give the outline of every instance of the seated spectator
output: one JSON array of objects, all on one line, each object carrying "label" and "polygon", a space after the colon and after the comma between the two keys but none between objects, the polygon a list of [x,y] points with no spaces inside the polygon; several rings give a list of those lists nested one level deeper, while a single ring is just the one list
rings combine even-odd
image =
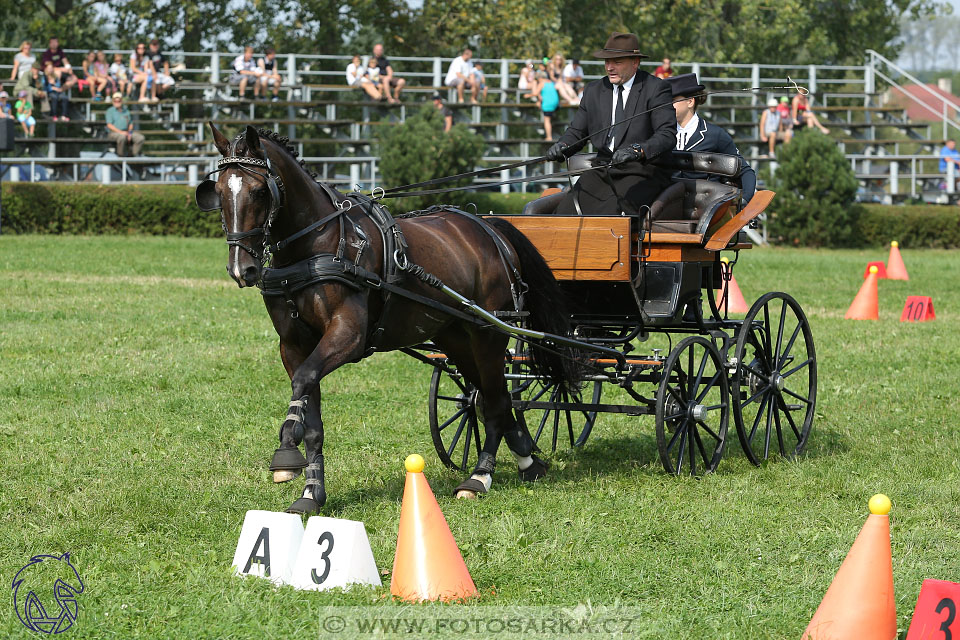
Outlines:
[{"label": "seated spectator", "polygon": [[365,73],[370,82],[381,94],[381,100],[385,99],[384,91],[380,74],[380,70],[374,58],[369,58]]},{"label": "seated spectator", "polygon": [[164,94],[169,88],[175,85],[175,81],[170,74],[170,66],[169,61],[165,55],[160,51],[160,41],[155,38],[150,41],[146,56],[149,59],[153,74],[152,81],[155,87],[154,97],[158,98]]},{"label": "seated spectator", "polygon": [[808,96],[804,94],[799,93],[792,99],[792,104],[791,115],[794,126],[812,128],[816,127],[824,134],[829,134],[829,129],[822,125],[812,110],[810,105]]},{"label": "seated spectator", "polygon": [[[143,43],[138,43],[131,55],[129,65],[129,74],[131,83],[134,87],[139,86],[139,103],[154,102],[158,101],[157,94],[156,85],[153,81],[152,67],[150,66],[150,62],[146,55],[146,45]],[[149,91],[150,97],[146,97]]]},{"label": "seated spectator", "polygon": [[95,56],[95,60],[93,64],[94,75],[98,80],[102,79],[103,83],[103,90],[107,95],[111,95],[118,89],[117,84],[111,76],[105,53],[101,50],[97,50]]},{"label": "seated spectator", "polygon": [[65,54],[61,48],[58,38],[52,37],[49,41],[49,48],[43,53],[42,59],[44,70],[48,62],[52,65],[55,75],[61,82],[63,91],[67,91],[78,83],[78,79],[74,74],[71,66]]},{"label": "seated spectator", "polygon": [[768,153],[761,157],[770,157],[775,158],[775,145],[778,140],[788,143],[790,141],[792,133],[784,126],[784,122],[778,109],[778,101],[774,98],[770,98],[767,103],[767,108],[762,112],[759,124],[759,131],[760,139],[768,144]]},{"label": "seated spectator", "polygon": [[123,102],[123,93],[117,92],[111,96],[112,106],[107,109],[105,119],[108,139],[116,144],[117,155],[122,156],[127,155],[128,145],[132,146],[132,156],[139,156],[145,139],[142,134],[134,130],[135,126],[130,110]]},{"label": "seated spectator", "polygon": [[792,133],[793,122],[790,110],[789,100],[786,96],[782,96],[777,107],[778,114],[780,115],[782,125]]},{"label": "seated spectator", "polygon": [[15,118],[12,112],[12,108],[8,101],[9,94],[6,91],[0,90],[0,119],[15,119]]},{"label": "seated spectator", "polygon": [[482,64],[478,63],[474,65],[473,74],[473,80],[479,91],[481,101],[486,101],[487,97],[488,89],[486,85]]},{"label": "seated spectator", "polygon": [[471,103],[476,104],[478,89],[475,83],[472,73],[473,69],[473,65],[471,61],[472,56],[472,52],[469,48],[465,48],[460,56],[456,58],[450,63],[445,80],[445,86],[457,89],[458,102],[462,103],[464,100],[464,88],[469,89],[471,93]]},{"label": "seated spectator", "polygon": [[[377,101],[381,100],[381,93],[376,84],[370,78],[367,73],[367,69],[361,65],[361,59],[359,55],[354,55],[350,63],[346,69],[346,79],[348,86],[361,89],[371,98]],[[379,67],[376,72],[379,73]]]},{"label": "seated spectator", "polygon": [[20,93],[25,91],[30,102],[36,105],[45,103],[46,99],[46,94],[43,90],[43,83],[40,62],[36,62],[26,73],[20,76],[14,88],[15,95],[20,95]]},{"label": "seated spectator", "polygon": [[29,72],[31,68],[36,62],[36,56],[31,53],[32,45],[30,41],[24,41],[20,46],[19,52],[15,55],[12,69],[10,79],[14,81],[19,80],[21,76]]},{"label": "seated spectator", "polygon": [[[560,98],[553,81],[544,73],[543,77],[539,78],[538,93],[540,100],[540,107],[542,112],[544,125],[545,137],[546,141],[552,141],[552,118],[559,107]],[[537,72],[539,77],[541,72]]]},{"label": "seated spectator", "polygon": [[656,68],[654,74],[656,78],[666,79],[671,77],[674,75],[674,71],[671,65],[671,60],[668,58],[664,58],[661,65]]},{"label": "seated spectator", "polygon": [[444,133],[449,132],[453,125],[453,112],[443,101],[443,97],[439,92],[435,92],[432,97],[434,105],[441,113],[444,121]]},{"label": "seated spectator", "polygon": [[70,119],[68,116],[69,108],[69,97],[67,91],[63,85],[62,76],[58,77],[51,62],[48,61],[45,65],[44,74],[44,90],[51,105],[52,118],[54,122],[61,120],[68,123]]},{"label": "seated spectator", "polygon": [[563,78],[563,70],[566,66],[565,60],[562,54],[556,53],[552,59],[547,63],[547,72],[549,80],[553,82],[559,96],[569,104],[574,105],[578,105],[579,101],[578,97],[572,86],[567,83]]},{"label": "seated spectator", "polygon": [[133,83],[129,81],[128,72],[122,61],[122,54],[116,53],[113,58],[113,62],[109,68],[109,73],[120,92],[127,96],[131,96],[133,89]]},{"label": "seated spectator", "polygon": [[[97,51],[90,50],[82,63],[84,77],[82,82],[89,87],[91,97],[96,101],[102,101],[103,98],[102,93],[109,83],[108,75],[105,72],[101,75],[97,75],[96,71],[97,61]],[[83,88],[78,81],[78,87],[81,92]]]},{"label": "seated spectator", "polygon": [[535,76],[534,65],[532,60],[527,60],[524,66],[520,71],[517,87],[521,99],[531,99],[536,101],[536,98],[532,90],[537,84]]},{"label": "seated spectator", "polygon": [[264,57],[258,60],[258,66],[261,71],[259,78],[262,88],[262,95],[266,97],[266,91],[271,87],[273,94],[272,101],[279,101],[279,92],[282,81],[282,77],[279,73],[279,66],[276,59],[276,51],[271,47],[266,47]]},{"label": "seated spectator", "polygon": [[583,90],[584,84],[584,74],[583,69],[578,59],[572,59],[563,69],[562,73],[564,81],[571,86],[578,97],[578,103]]},{"label": "seated spectator", "polygon": [[940,172],[946,174],[948,170],[948,165],[954,164],[954,176],[960,176],[960,151],[956,147],[956,141],[950,138],[940,150],[938,155],[940,156],[939,167]]},{"label": "seated spectator", "polygon": [[373,52],[373,57],[378,67],[381,84],[380,90],[390,103],[396,103],[400,98],[401,92],[405,86],[405,79],[396,76],[392,67],[384,54],[384,49],[382,44],[379,43],[374,45]]},{"label": "seated spectator", "polygon": [[30,102],[27,91],[20,91],[19,98],[15,104],[16,118],[21,124],[24,132],[27,137],[33,137],[35,131],[36,121],[33,115],[33,104]]},{"label": "seated spectator", "polygon": [[239,99],[244,99],[247,85],[252,82],[254,97],[255,99],[260,95],[261,85],[257,78],[259,69],[253,58],[253,47],[249,46],[244,48],[244,53],[236,57],[233,63],[233,72],[230,78],[230,83],[238,86]]}]

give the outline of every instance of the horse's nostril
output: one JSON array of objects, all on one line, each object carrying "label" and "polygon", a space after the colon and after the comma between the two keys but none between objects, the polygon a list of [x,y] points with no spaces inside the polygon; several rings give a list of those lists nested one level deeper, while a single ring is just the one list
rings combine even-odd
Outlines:
[{"label": "horse's nostril", "polygon": [[244,280],[249,284],[255,283],[258,275],[256,267],[250,266],[244,270],[243,275]]}]

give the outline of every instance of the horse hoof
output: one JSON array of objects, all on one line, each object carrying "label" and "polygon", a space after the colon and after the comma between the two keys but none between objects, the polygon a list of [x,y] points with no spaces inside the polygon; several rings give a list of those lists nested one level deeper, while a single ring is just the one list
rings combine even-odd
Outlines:
[{"label": "horse hoof", "polygon": [[273,483],[281,483],[288,482],[294,479],[300,475],[301,471],[282,470],[278,470],[273,472]]},{"label": "horse hoof", "polygon": [[520,479],[525,482],[533,482],[538,480],[546,475],[547,467],[546,463],[536,456],[532,456],[533,463],[526,470],[519,470]]},{"label": "horse hoof", "polygon": [[455,498],[475,498],[486,494],[488,490],[486,486],[481,480],[471,477],[466,480],[456,487],[453,494]]},{"label": "horse hoof", "polygon": [[[308,466],[305,458],[298,448],[281,447],[276,450],[272,458],[269,469],[272,471],[290,471],[295,473],[287,479],[296,478],[304,467]],[[282,482],[285,480],[277,480],[275,475],[275,482]]]},{"label": "horse hoof", "polygon": [[479,496],[476,492],[468,490],[461,490],[456,492],[454,497],[457,499],[475,499]]},{"label": "horse hoof", "polygon": [[298,499],[287,508],[286,512],[289,513],[304,515],[311,515],[318,514],[321,505],[314,499],[305,497],[302,497]]}]

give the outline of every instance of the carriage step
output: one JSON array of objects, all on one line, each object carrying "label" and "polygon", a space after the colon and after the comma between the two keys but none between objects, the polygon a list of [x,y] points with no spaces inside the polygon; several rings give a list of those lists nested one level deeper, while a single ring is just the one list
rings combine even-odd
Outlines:
[{"label": "carriage step", "polygon": [[[663,366],[664,360],[648,359],[633,359],[629,358],[625,360],[627,365],[634,366]],[[619,364],[617,360],[610,358],[596,358],[587,360],[585,364],[592,365],[614,365]],[[445,353],[433,353],[426,354],[426,358],[432,360],[445,360],[449,358]],[[531,361],[530,356],[513,356],[509,361],[521,363]]]}]

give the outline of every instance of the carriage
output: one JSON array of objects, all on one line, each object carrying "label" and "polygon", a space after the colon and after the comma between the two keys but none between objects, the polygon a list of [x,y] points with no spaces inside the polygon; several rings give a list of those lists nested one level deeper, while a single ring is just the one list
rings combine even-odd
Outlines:
[{"label": "carriage", "polygon": [[[659,459],[668,473],[695,475],[716,470],[725,450],[731,416],[745,457],[758,466],[773,455],[789,458],[802,452],[809,437],[816,406],[817,364],[810,324],[797,301],[785,292],[769,292],[757,299],[743,317],[728,313],[725,293],[741,251],[752,248],[745,231],[767,207],[775,194],[760,190],[740,209],[740,190],[733,180],[739,169],[737,157],[715,154],[675,152],[670,168],[711,174],[720,180],[681,180],[640,215],[604,216],[564,216],[551,214],[561,194],[549,191],[514,215],[502,215],[539,249],[570,302],[571,337],[580,344],[574,351],[584,384],[576,392],[538,376],[529,365],[533,343],[521,338],[510,342],[505,359],[505,373],[515,415],[525,424],[541,450],[584,446],[600,414],[653,415]],[[428,402],[430,431],[439,459],[449,467],[468,472],[476,461],[481,444],[478,392],[461,374],[453,360],[429,342],[404,351],[433,366]],[[524,313],[498,313],[502,324],[523,328]],[[669,347],[644,349],[644,345],[654,333],[664,337]],[[588,166],[591,156],[583,153],[570,159],[571,171]]]}]

